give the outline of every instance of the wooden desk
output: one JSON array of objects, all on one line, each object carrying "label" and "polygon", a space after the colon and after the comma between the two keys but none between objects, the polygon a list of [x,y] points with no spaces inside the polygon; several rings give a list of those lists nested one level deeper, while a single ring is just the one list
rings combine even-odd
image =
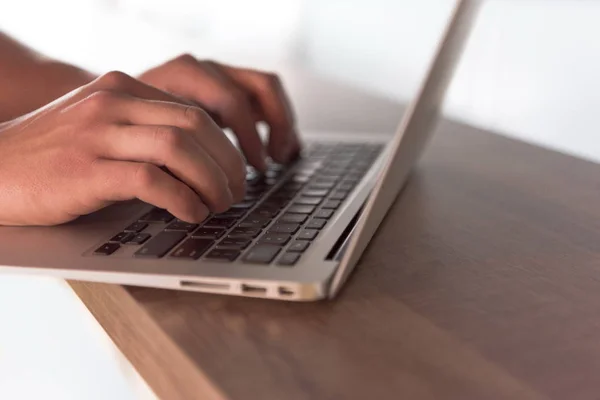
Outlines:
[{"label": "wooden desk", "polygon": [[[344,291],[336,301],[303,304],[73,282],[72,287],[157,394],[164,399],[546,399],[591,399],[600,397],[600,199],[600,166],[451,122],[444,122],[405,190],[382,225]],[[390,130],[398,119],[397,104],[303,78],[291,82],[303,122],[308,127],[368,129]]]}]

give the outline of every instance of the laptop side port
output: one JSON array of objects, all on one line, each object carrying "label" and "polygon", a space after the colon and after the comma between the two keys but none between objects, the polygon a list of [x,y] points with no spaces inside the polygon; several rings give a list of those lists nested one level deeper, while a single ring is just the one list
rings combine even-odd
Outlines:
[{"label": "laptop side port", "polygon": [[195,289],[201,291],[205,290],[214,291],[219,291],[226,292],[230,289],[230,285],[225,283],[204,282],[200,281],[194,281],[180,280],[180,287],[184,288],[188,288]]},{"label": "laptop side port", "polygon": [[284,297],[292,296],[295,294],[294,290],[290,288],[281,286],[279,287],[278,288],[278,292],[280,296],[286,296]]},{"label": "laptop side port", "polygon": [[243,284],[242,283],[241,288],[242,293],[254,295],[266,295],[267,293],[267,288],[265,287],[247,284]]}]

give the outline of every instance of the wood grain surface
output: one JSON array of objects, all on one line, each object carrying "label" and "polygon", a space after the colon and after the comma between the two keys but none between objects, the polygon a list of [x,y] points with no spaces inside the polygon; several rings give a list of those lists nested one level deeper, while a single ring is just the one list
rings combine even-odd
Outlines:
[{"label": "wood grain surface", "polygon": [[[600,166],[452,122],[443,122],[433,142],[361,260],[360,264],[337,300],[302,304],[75,282],[71,286],[161,399],[585,399],[600,399],[600,201]],[[397,105],[365,95],[354,97],[335,85],[329,93],[341,95],[336,106],[342,110],[344,98],[351,100],[358,126],[364,127],[370,119],[380,131],[397,120]],[[294,92],[302,110],[314,96]],[[326,115],[316,116],[304,126],[327,124]]]}]

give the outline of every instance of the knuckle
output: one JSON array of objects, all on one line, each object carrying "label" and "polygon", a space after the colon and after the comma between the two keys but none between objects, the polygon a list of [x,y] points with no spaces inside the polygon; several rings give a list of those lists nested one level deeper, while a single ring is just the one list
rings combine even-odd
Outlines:
[{"label": "knuckle", "polygon": [[269,88],[277,88],[282,86],[281,80],[278,74],[270,72],[262,73],[262,77],[261,81],[263,86]]},{"label": "knuckle", "polygon": [[255,80],[258,90],[262,92],[276,92],[281,90],[283,86],[280,77],[276,73],[268,72],[261,72],[255,76]]},{"label": "knuckle", "polygon": [[108,90],[100,90],[93,93],[84,100],[83,104],[90,115],[96,115],[99,113],[105,112],[108,107],[114,102],[117,97],[115,93]]},{"label": "knuckle", "polygon": [[156,183],[157,173],[157,167],[153,165],[145,163],[140,163],[136,168],[134,177],[134,181],[137,186],[142,188],[146,188],[151,186]]},{"label": "knuckle", "polygon": [[185,106],[184,114],[184,118],[188,124],[194,127],[200,127],[205,125],[210,118],[207,113],[203,110],[197,107],[191,106]]},{"label": "knuckle", "polygon": [[184,134],[182,130],[176,127],[168,126],[156,127],[154,131],[154,139],[156,143],[158,143],[159,147],[167,151],[182,147],[185,139]]},{"label": "knuckle", "polygon": [[197,59],[192,55],[188,53],[183,53],[185,54],[182,54],[173,59],[174,62],[191,63],[196,63],[197,61]]},{"label": "knuckle", "polygon": [[226,92],[222,95],[221,102],[223,108],[233,113],[238,112],[242,109],[249,108],[249,98],[247,94],[240,90],[231,90]]},{"label": "knuckle", "polygon": [[209,59],[205,59],[200,61],[199,62],[199,63],[205,66],[210,67],[219,67],[219,65],[216,61]]},{"label": "knuckle", "polygon": [[131,82],[134,78],[122,72],[118,71],[111,71],[101,76],[98,80],[98,84],[102,87],[107,88],[118,89],[127,87]]}]

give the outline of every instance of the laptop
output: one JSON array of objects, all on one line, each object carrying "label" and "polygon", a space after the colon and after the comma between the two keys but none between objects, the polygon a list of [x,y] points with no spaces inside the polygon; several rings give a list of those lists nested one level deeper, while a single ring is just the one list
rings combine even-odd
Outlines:
[{"label": "laptop", "polygon": [[432,134],[448,87],[473,24],[480,2],[476,0],[458,0],[417,95],[406,110],[395,135],[309,134],[304,137],[306,145],[300,158],[290,166],[270,165],[266,173],[260,176],[249,169],[247,177],[247,193],[245,199],[222,214],[212,215],[200,224],[192,224],[176,219],[165,210],[137,201],[119,203],[61,226],[49,227],[0,227],[0,271],[12,273],[35,273],[67,279],[297,301],[308,301],[334,297],[347,279],[389,208],[403,187]]}]

